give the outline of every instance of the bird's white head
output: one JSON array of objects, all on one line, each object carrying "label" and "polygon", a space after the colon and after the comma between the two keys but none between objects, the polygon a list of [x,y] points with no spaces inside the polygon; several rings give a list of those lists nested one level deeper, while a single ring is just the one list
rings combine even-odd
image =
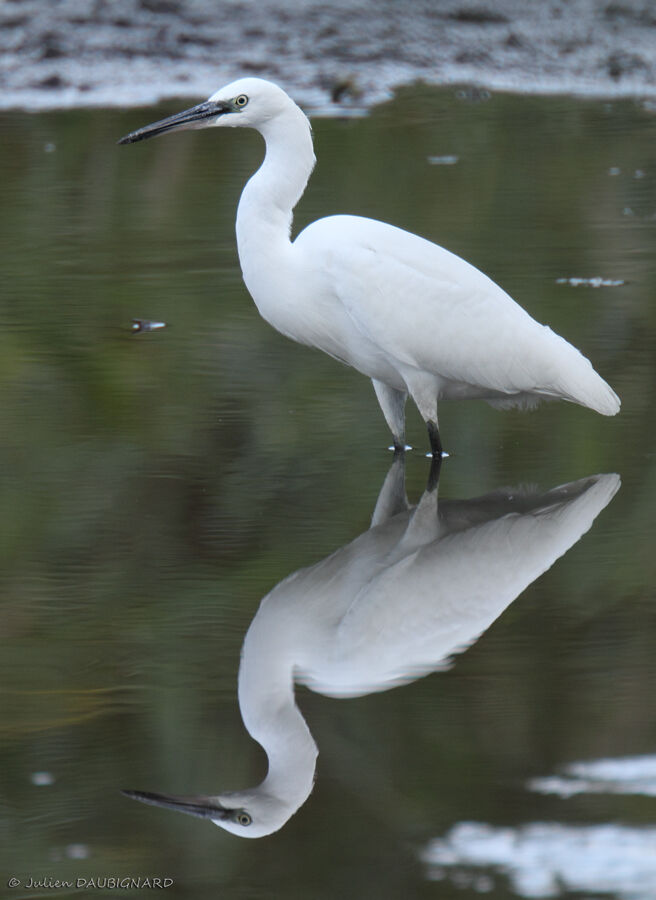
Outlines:
[{"label": "bird's white head", "polygon": [[294,102],[278,85],[263,79],[252,77],[246,77],[232,82],[212,94],[207,101],[189,109],[146,126],[121,138],[118,143],[123,144],[132,143],[175,130],[192,129],[207,127],[250,127],[262,132],[266,130],[267,124],[291,111],[299,115],[300,111]]},{"label": "bird's white head", "polygon": [[261,785],[249,790],[228,793],[213,797],[200,795],[185,797],[139,791],[122,791],[126,796],[144,803],[185,813],[196,817],[210,820],[223,829],[239,837],[258,838],[269,835],[280,829],[296,811],[298,804],[284,800],[268,791]]}]

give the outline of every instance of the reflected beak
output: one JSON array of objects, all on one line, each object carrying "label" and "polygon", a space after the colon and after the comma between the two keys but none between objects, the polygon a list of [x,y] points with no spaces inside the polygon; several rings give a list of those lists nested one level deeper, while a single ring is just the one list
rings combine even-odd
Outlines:
[{"label": "reflected beak", "polygon": [[202,796],[188,797],[178,797],[169,795],[138,791],[124,790],[120,792],[128,797],[150,805],[171,809],[198,817],[213,820],[228,818],[231,811],[223,807],[216,801],[211,798]]},{"label": "reflected beak", "polygon": [[207,101],[196,106],[141,128],[121,138],[117,144],[129,144],[162,134],[169,131],[198,128],[206,125],[208,120],[233,111],[232,107],[220,102]]}]

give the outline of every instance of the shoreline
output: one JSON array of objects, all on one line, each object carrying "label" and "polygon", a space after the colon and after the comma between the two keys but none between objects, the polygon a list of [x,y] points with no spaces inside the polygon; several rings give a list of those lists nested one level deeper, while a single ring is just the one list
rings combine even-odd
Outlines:
[{"label": "shoreline", "polygon": [[[519,0],[433,0],[419,0],[415,3],[335,0],[329,9],[314,0],[261,0],[254,4],[241,0],[116,0],[63,0],[55,5],[39,0],[6,0],[0,6],[0,109],[33,111],[95,107],[137,107],[175,98],[205,98],[224,83],[249,73],[277,81],[305,106],[339,114],[350,106],[363,111],[389,98],[395,89],[419,81],[434,85],[467,85],[492,91],[541,95],[572,95],[590,99],[656,99],[656,13],[638,0],[549,0],[531,5]],[[330,100],[340,85],[347,87],[339,107]]]}]

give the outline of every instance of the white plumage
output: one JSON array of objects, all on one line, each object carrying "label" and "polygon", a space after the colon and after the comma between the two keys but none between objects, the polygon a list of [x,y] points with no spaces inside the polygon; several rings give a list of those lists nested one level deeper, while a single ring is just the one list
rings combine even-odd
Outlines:
[{"label": "white plumage", "polygon": [[325,559],[286,578],[264,598],[244,640],[239,675],[239,705],[246,729],[268,754],[268,774],[262,783],[250,789],[210,796],[180,797],[131,791],[126,793],[135,799],[210,819],[226,830],[244,837],[258,838],[279,829],[308,798],[314,781],[317,747],[294,698],[294,682],[304,683],[313,690],[331,697],[351,697],[389,689],[450,665],[451,657],[474,642],[523,590],[583,536],[620,487],[618,475],[597,475],[537,495],[505,490],[467,501],[438,502],[437,489],[427,490],[417,506],[410,509],[405,496],[403,458],[398,454],[381,491],[369,530]]},{"label": "white plumage", "polygon": [[437,400],[476,397],[502,407],[514,405],[530,406],[542,398],[561,398],[609,415],[618,413],[621,401],[580,352],[548,328],[536,322],[486,275],[450,252],[415,235],[379,221],[355,216],[332,216],[311,224],[291,242],[292,212],[304,190],[315,162],[310,125],[305,115],[280,87],[259,78],[245,78],[227,85],[198,106],[127,135],[121,142],[129,143],[174,129],[209,126],[250,127],[259,131],[267,142],[264,162],[245,187],[239,205],[236,222],[238,249],[244,280],[262,316],[282,333],[301,343],[321,349],[370,377],[397,448],[404,447],[404,404],[410,393],[428,427],[433,453],[439,455],[442,449],[437,423]]}]

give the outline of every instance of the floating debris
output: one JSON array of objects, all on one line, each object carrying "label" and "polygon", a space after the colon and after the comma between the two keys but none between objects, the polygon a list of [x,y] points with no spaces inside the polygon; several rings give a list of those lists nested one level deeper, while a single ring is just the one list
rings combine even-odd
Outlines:
[{"label": "floating debris", "polygon": [[459,161],[459,157],[456,155],[444,155],[442,156],[430,156],[427,158],[430,165],[454,165]]},{"label": "floating debris", "polygon": [[588,278],[573,277],[569,278],[560,278],[556,279],[556,284],[565,284],[576,287],[581,286],[587,286],[596,288],[603,287],[611,287],[624,285],[626,282],[623,280],[618,280],[606,279],[599,277]]},{"label": "floating debris", "polygon": [[491,97],[491,92],[487,89],[474,86],[458,89],[455,94],[457,99],[472,103],[487,102]]},{"label": "floating debris", "polygon": [[617,176],[621,174],[621,169],[618,167],[612,167],[608,169],[608,175],[613,176]]},{"label": "floating debris", "polygon": [[68,845],[65,849],[65,855],[70,859],[75,859],[80,860],[89,858],[90,854],[90,849],[86,844],[80,843],[74,843]]},{"label": "floating debris", "polygon": [[52,773],[45,771],[31,772],[30,780],[34,786],[49,786],[53,784],[56,779]]},{"label": "floating debris", "polygon": [[141,333],[150,332],[166,328],[168,323],[158,321],[154,321],[142,319],[133,319],[131,329],[132,333]]}]

